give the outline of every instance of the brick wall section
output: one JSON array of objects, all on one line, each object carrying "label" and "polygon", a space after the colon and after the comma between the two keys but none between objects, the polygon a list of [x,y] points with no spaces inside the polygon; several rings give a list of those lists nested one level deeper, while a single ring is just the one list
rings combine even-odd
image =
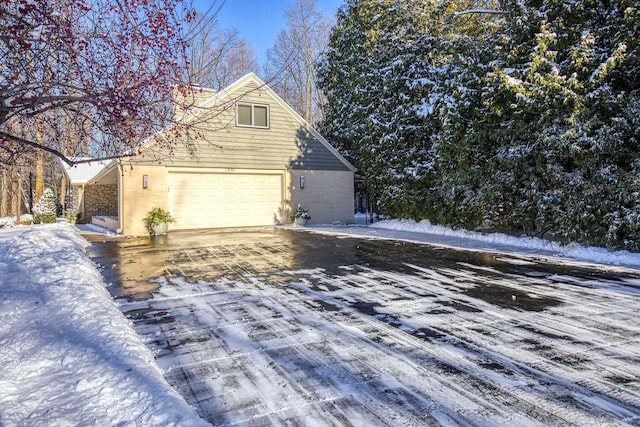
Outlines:
[{"label": "brick wall section", "polygon": [[85,188],[84,198],[85,216],[88,220],[92,216],[118,216],[118,198],[117,185],[90,185]]}]

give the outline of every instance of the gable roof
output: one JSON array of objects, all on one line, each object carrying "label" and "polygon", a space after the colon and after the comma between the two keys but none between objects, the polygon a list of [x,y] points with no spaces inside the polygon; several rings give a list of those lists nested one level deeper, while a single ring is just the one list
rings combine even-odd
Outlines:
[{"label": "gable roof", "polygon": [[[83,185],[95,180],[102,172],[109,168],[114,161],[112,160],[97,160],[89,162],[78,163],[71,166],[66,163],[61,161],[65,175],[66,175],[72,185]],[[81,161],[90,160],[93,158],[87,157],[76,157],[70,159],[73,161]]]},{"label": "gable roof", "polygon": [[312,126],[274,91],[254,73],[250,72],[228,86],[207,99],[199,105],[195,106],[189,110],[182,116],[180,120],[187,123],[206,112],[207,108],[238,90],[249,85],[253,84],[266,91],[274,100],[278,104],[303,128],[312,135],[348,169],[355,173],[355,167],[347,160]]},{"label": "gable roof", "polygon": [[[181,117],[177,121],[187,124],[192,121],[203,117],[207,112],[209,107],[213,107],[218,102],[227,102],[232,99],[235,106],[235,101],[232,95],[235,91],[239,90],[247,86],[253,85],[266,92],[279,106],[320,144],[326,149],[330,156],[334,157],[336,162],[347,170],[354,172],[356,171],[355,167],[338,152],[325,138],[254,73],[249,73],[244,76],[220,91],[216,92],[211,89],[202,88],[203,93],[212,93],[212,95],[199,104],[195,105],[187,110],[181,113]],[[83,177],[84,181],[79,180],[76,182],[81,184],[96,180],[114,168],[116,162],[111,161],[103,165],[102,169],[89,178]],[[177,124],[173,124],[161,130],[155,135],[148,138],[143,142],[140,148],[153,144],[154,137],[162,134],[171,130]],[[140,161],[140,157],[135,155],[128,158],[131,162],[136,163]],[[304,162],[295,162],[300,166],[304,166]],[[153,164],[158,164],[156,160],[152,160]]]}]

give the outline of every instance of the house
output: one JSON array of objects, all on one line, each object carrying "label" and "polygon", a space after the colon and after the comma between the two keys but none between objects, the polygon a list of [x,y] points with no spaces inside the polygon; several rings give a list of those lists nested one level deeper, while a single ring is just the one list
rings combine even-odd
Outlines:
[{"label": "house", "polygon": [[[113,160],[79,163],[70,167],[67,163],[61,162],[68,182],[65,209],[76,209],[84,219],[90,220],[94,217],[96,221],[102,220],[100,225],[114,230],[120,227],[115,219],[118,215],[118,193],[117,180],[115,174],[111,173],[107,179],[103,179],[103,172],[108,171],[113,163]],[[87,161],[91,158],[71,158],[75,161]]]},{"label": "house", "polygon": [[[159,207],[169,210],[175,219],[172,230],[287,224],[299,205],[310,212],[312,224],[353,222],[354,167],[346,160],[313,128],[272,90],[254,74],[250,73],[219,92],[198,88],[193,90],[195,105],[187,110],[176,108],[175,115],[183,130],[165,129],[160,134],[169,134],[177,139],[170,152],[157,142],[160,138],[152,138],[141,147],[139,155],[95,166],[94,174],[88,173],[81,179],[73,178],[73,168],[65,168],[70,184],[84,193],[83,206],[78,206],[85,216],[124,235],[147,235],[143,220],[150,208]],[[102,206],[97,206],[96,198],[104,198]]]}]

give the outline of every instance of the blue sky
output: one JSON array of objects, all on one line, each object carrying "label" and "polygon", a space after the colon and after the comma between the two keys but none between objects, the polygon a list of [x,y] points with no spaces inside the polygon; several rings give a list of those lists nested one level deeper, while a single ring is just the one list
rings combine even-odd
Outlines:
[{"label": "blue sky", "polygon": [[[233,28],[239,31],[241,36],[248,41],[254,50],[260,66],[264,65],[267,50],[272,47],[278,33],[286,27],[285,11],[295,0],[225,0],[215,0],[214,9],[223,4],[217,16],[218,21],[221,28],[229,29]],[[343,0],[317,0],[317,4],[329,17],[334,17],[337,10],[342,4]],[[194,5],[197,10],[204,13],[210,8],[214,0],[194,0]]]}]

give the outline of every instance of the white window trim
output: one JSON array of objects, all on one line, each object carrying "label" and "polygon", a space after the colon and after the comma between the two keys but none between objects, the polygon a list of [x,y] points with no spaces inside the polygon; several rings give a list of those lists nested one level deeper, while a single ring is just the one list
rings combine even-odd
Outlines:
[{"label": "white window trim", "polygon": [[[264,129],[270,129],[270,108],[268,104],[263,104],[243,102],[237,102],[236,105],[236,126],[239,127],[253,128]],[[238,118],[239,118],[238,107],[240,106],[246,106],[251,107],[251,123],[255,123],[254,110],[255,106],[261,107],[265,107],[267,111],[266,110],[267,118],[267,122],[266,126],[258,126],[253,124],[249,125],[245,124],[240,124]]]}]

